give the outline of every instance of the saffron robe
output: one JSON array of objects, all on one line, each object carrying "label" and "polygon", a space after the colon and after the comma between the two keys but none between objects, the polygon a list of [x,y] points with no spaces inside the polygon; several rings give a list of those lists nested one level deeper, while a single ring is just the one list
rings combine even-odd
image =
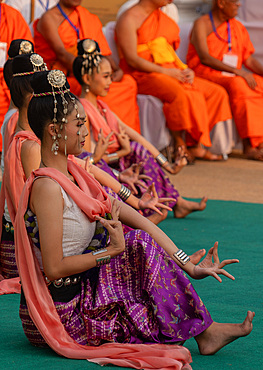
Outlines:
[{"label": "saffron robe", "polygon": [[[136,131],[140,132],[140,126],[138,113],[139,111],[137,104],[137,87],[136,83],[132,77],[128,75],[124,75],[121,81],[112,83],[107,97],[102,98],[120,118]],[[98,42],[102,54],[107,56],[112,54],[102,30],[102,25],[98,17],[79,5],[68,17],[76,27],[79,27],[80,39],[91,38]],[[58,61],[55,52],[51,49],[49,45],[37,28],[38,20],[33,23],[34,30],[35,52],[41,55],[47,64],[49,69],[61,69],[66,75],[72,91],[76,95],[80,95],[81,91],[81,87],[73,75],[73,71],[67,71],[63,65]],[[77,34],[73,27],[65,19],[58,28],[59,35],[64,44],[66,50],[77,57],[77,43],[78,39]]]},{"label": "saffron robe", "polygon": [[[78,184],[79,188],[65,176],[53,168],[43,168],[32,172],[25,185],[21,198],[15,224],[16,256],[25,298],[31,318],[47,343],[58,354],[69,358],[84,359],[103,365],[110,363],[118,366],[131,367],[139,369],[158,369],[163,368],[177,370],[182,369],[184,363],[186,369],[190,369],[191,355],[186,348],[174,345],[153,344],[106,343],[99,346],[77,344],[67,332],[59,316],[35,255],[32,250],[32,244],[26,229],[24,216],[28,208],[28,203],[33,181],[37,176],[47,176],[56,180],[71,197],[84,213],[90,218],[90,208],[89,204],[92,197],[96,199],[98,205],[107,202],[106,192],[103,200],[95,195],[94,183],[96,184],[99,197],[103,191],[95,179],[79,166],[69,160],[68,168]],[[93,212],[93,217],[97,214],[103,215],[104,207],[99,212],[97,206],[97,210]],[[103,267],[106,271],[108,265]],[[210,318],[208,325],[212,323]],[[203,331],[204,327],[198,329]],[[112,260],[112,263],[119,258]],[[189,282],[188,291],[191,284]],[[200,305],[204,306],[200,301]]]},{"label": "saffron robe", "polygon": [[[4,213],[4,206],[6,201],[11,221],[14,226],[19,201],[26,179],[21,160],[21,153],[22,143],[26,140],[36,141],[40,146],[40,142],[35,135],[35,134],[29,131],[19,131],[13,138],[5,155],[5,167],[0,194],[0,213],[2,217]],[[15,292],[19,292],[20,290],[19,278],[5,279],[1,276],[1,265],[0,268],[0,294],[13,293],[16,286]],[[8,258],[13,261],[15,261],[15,251],[13,247]],[[0,235],[2,235],[2,222],[0,222]],[[1,262],[5,265],[5,260]],[[15,262],[11,264],[15,267]]]},{"label": "saffron robe", "polygon": [[[234,120],[239,134],[242,139],[249,138],[252,147],[256,147],[263,142],[263,126],[262,122],[263,112],[263,77],[256,74],[253,74],[258,86],[253,91],[248,85],[244,78],[237,76],[230,77],[222,75],[221,71],[218,71],[202,64],[194,46],[190,42],[187,57],[188,66],[193,69],[198,76],[205,78],[224,87],[228,92]],[[237,68],[241,68],[249,56],[254,53],[254,49],[246,29],[240,22],[235,19],[230,19],[232,54],[239,56]],[[210,55],[222,61],[223,55],[228,53],[228,43],[218,39],[214,32],[207,36],[207,43]],[[223,22],[217,29],[218,34],[226,41],[228,37],[227,26],[227,22]]]},{"label": "saffron robe", "polygon": [[[15,9],[7,5],[2,3],[1,6],[1,12],[0,35],[0,42],[6,43],[6,53],[8,50],[13,39],[26,39],[33,42],[32,36],[29,28],[26,22],[20,13]],[[4,117],[8,109],[10,102],[10,93],[8,88],[5,82],[3,74],[3,68],[0,68],[0,125],[0,129],[3,123]],[[2,150],[2,137],[0,134],[0,153]]]},{"label": "saffron robe", "polygon": [[[187,140],[187,145],[195,145],[198,141],[206,146],[211,146],[209,132],[217,122],[232,118],[227,95],[224,89],[218,87],[200,78],[195,78],[193,85],[182,83],[176,79],[164,74],[156,73],[147,73],[134,69],[128,65],[123,56],[121,55],[120,65],[124,72],[132,75],[138,83],[138,93],[152,95],[158,98],[164,103],[163,108],[164,114],[166,118],[168,128],[173,131],[186,130],[192,138]],[[137,31],[137,41],[138,47],[163,36],[174,50],[178,48],[180,40],[179,35],[179,27],[171,18],[164,14],[161,10],[157,9],[146,19]],[[149,49],[138,53],[139,56],[151,62],[155,62]],[[176,63],[165,63],[161,66],[169,68],[178,68]]]}]

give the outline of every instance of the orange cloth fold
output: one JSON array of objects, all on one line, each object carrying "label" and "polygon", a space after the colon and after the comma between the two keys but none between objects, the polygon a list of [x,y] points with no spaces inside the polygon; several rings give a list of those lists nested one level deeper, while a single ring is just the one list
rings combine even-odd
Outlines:
[{"label": "orange cloth fold", "polygon": [[[188,144],[193,145],[199,142],[207,146],[211,146],[209,132],[217,122],[231,118],[231,114],[227,95],[225,91],[214,84],[210,84],[201,79],[195,78],[193,84],[181,83],[177,79],[161,73],[146,73],[135,69],[129,66],[121,54],[120,65],[124,72],[132,75],[138,83],[138,94],[152,95],[158,98],[164,103],[163,108],[168,128],[173,131],[179,131],[184,130],[189,133],[192,138]],[[178,25],[170,18],[158,9],[152,12],[137,31],[137,45],[148,44],[159,38],[164,38],[169,45],[176,51],[180,42]],[[140,57],[154,63],[154,58],[150,49],[146,48],[147,49],[140,52]],[[175,60],[174,62],[167,62],[160,64],[166,68],[178,68],[178,64]],[[178,69],[185,69],[181,64]]]},{"label": "orange cloth fold", "polygon": [[[6,52],[9,49],[11,41],[15,39],[26,39],[33,42],[31,32],[26,22],[21,14],[15,9],[3,3],[0,4],[1,8],[0,39],[1,42],[6,43]],[[3,68],[0,68],[0,102],[1,100],[0,109],[0,129],[9,106],[10,102],[10,93],[8,88],[5,82],[3,74]],[[2,137],[0,134],[0,152],[2,148]]]},{"label": "orange cloth fold", "polygon": [[[194,46],[190,42],[187,57],[188,66],[193,69],[197,76],[204,78],[224,87],[228,93],[234,120],[239,134],[242,139],[249,138],[251,143],[252,147],[256,147],[263,142],[263,127],[262,123],[263,109],[263,77],[255,74],[253,75],[257,83],[255,90],[250,89],[246,82],[243,78],[238,76],[230,77],[222,75],[221,71],[218,71],[202,64]],[[241,68],[249,56],[254,53],[254,48],[246,29],[240,22],[235,19],[230,19],[232,54],[239,56],[237,68]],[[220,40],[213,31],[207,38],[207,43],[210,55],[222,61],[223,55],[228,53],[228,44]],[[224,39],[227,39],[227,22],[223,22],[217,29],[218,34]]]},{"label": "orange cloth fold", "polygon": [[[107,97],[102,98],[120,118],[128,125],[140,133],[139,110],[137,104],[137,87],[136,83],[131,76],[124,76],[120,82],[113,82]],[[98,43],[102,54],[106,56],[111,55],[111,51],[102,30],[102,25],[98,17],[79,5],[69,16],[70,21],[80,29],[80,39],[90,38],[96,40]],[[81,92],[81,87],[75,78],[72,71],[67,70],[57,59],[55,52],[51,49],[49,45],[37,28],[39,20],[36,20],[33,25],[34,31],[35,51],[43,57],[49,69],[61,69],[66,75],[72,91],[75,95],[79,96]],[[78,40],[76,32],[65,19],[58,28],[58,32],[66,50],[73,55],[77,56],[77,42]]]},{"label": "orange cloth fold", "polygon": [[[47,168],[43,168],[33,172],[25,185],[20,201],[15,224],[16,255],[20,276],[30,315],[38,329],[50,347],[60,355],[70,358],[81,359],[87,359],[91,361],[102,365],[109,364],[140,369],[169,369],[173,370],[186,368],[191,369],[190,365],[191,357],[190,353],[186,348],[175,345],[143,345],[115,343],[104,344],[98,347],[90,346],[84,346],[76,343],[67,333],[58,315],[50,294],[46,285],[37,260],[32,251],[31,244],[25,227],[24,216],[28,206],[28,202],[33,181],[38,176],[47,176],[55,179],[80,207],[85,214],[88,208],[90,208],[88,204],[90,199],[89,194],[93,196],[97,193],[104,194],[104,190],[100,186],[93,177],[80,167],[72,162],[68,160],[68,167],[70,172],[77,181],[79,188],[75,185],[65,176],[55,169]],[[103,212],[107,212],[111,210],[110,206],[106,204],[109,199],[105,192],[105,206],[100,205]],[[92,214],[100,214],[101,210]]]},{"label": "orange cloth fold", "polygon": [[162,65],[168,63],[174,63],[175,66],[180,69],[187,69],[188,67],[187,65],[182,62],[175,52],[173,48],[167,41],[164,37],[159,37],[145,44],[140,44],[137,46],[137,50],[138,54],[144,51],[149,50],[151,53],[155,63],[158,64]]}]

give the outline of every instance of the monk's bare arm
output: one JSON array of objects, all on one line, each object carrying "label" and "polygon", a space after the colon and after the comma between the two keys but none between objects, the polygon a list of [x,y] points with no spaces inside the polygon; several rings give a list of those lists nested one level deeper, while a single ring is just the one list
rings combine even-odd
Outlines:
[{"label": "monk's bare arm", "polygon": [[248,59],[244,62],[244,64],[246,67],[247,68],[254,73],[259,75],[263,75],[263,65],[252,55],[250,55]]},{"label": "monk's bare arm", "polygon": [[209,26],[206,20],[206,16],[203,16],[195,21],[192,31],[191,38],[191,42],[195,48],[198,55],[200,59],[201,63],[211,68],[216,70],[230,72],[235,74],[237,69],[229,66],[223,63],[218,59],[210,55],[209,50],[207,43],[207,37],[210,33]]},{"label": "monk's bare arm", "polygon": [[172,75],[176,69],[168,69],[146,60],[140,57],[137,52],[137,33],[138,25],[137,27],[136,17],[128,11],[121,16],[117,22],[116,27],[116,33],[118,41],[119,46],[123,55],[127,62],[131,67],[144,72],[153,73],[151,72],[161,73],[177,77]]},{"label": "monk's bare arm", "polygon": [[49,44],[51,49],[55,52],[58,60],[70,71],[72,70],[73,60],[74,62],[75,56],[67,52],[61,39],[58,32],[58,28],[61,22],[60,18],[53,13],[57,10],[53,9],[43,15],[38,24],[38,30],[43,36]]}]

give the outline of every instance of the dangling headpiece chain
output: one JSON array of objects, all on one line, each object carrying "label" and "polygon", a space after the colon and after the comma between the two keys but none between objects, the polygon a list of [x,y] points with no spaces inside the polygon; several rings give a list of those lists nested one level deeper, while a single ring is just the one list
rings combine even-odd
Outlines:
[{"label": "dangling headpiece chain", "polygon": [[99,72],[99,65],[101,61],[100,50],[98,49],[95,41],[90,39],[86,39],[82,42],[82,46],[84,50],[84,52],[82,56],[84,60],[83,60],[82,64],[81,75],[85,75],[83,74],[87,73],[91,76],[92,72],[94,66],[96,67],[98,72]]},{"label": "dangling headpiece chain", "polygon": [[33,53],[30,56],[30,61],[33,67],[33,71],[18,73],[13,74],[13,77],[19,76],[23,76],[28,75],[36,73],[35,72],[46,71],[48,70],[46,64],[43,59],[39,54]]},{"label": "dangling headpiece chain", "polygon": [[56,94],[60,95],[62,100],[63,110],[64,117],[62,119],[60,125],[60,133],[54,134],[52,138],[54,142],[53,143],[51,150],[56,155],[58,154],[59,144],[58,139],[62,138],[61,137],[61,132],[65,126],[65,134],[64,138],[65,142],[65,155],[67,155],[66,144],[67,139],[66,130],[66,126],[63,124],[67,123],[68,103],[65,97],[65,94],[68,94],[76,110],[76,118],[79,118],[78,107],[77,103],[75,98],[71,96],[70,91],[66,86],[66,82],[67,82],[65,74],[59,70],[53,70],[48,73],[47,78],[48,81],[51,86],[52,92],[41,93],[37,94],[33,93],[33,97],[42,97],[50,95],[53,95],[54,101],[54,112],[53,123],[56,124],[58,123],[57,118],[57,103]]}]

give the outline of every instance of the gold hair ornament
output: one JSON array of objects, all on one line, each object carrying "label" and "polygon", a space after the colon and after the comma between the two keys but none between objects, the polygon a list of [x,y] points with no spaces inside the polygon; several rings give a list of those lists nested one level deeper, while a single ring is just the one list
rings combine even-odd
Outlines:
[{"label": "gold hair ornament", "polygon": [[86,39],[82,42],[82,46],[84,50],[84,52],[82,56],[84,60],[83,59],[81,71],[81,75],[85,75],[83,74],[87,73],[90,75],[92,74],[93,66],[95,66],[99,73],[99,65],[101,61],[101,58],[99,53],[97,50],[96,42],[90,39]]},{"label": "gold hair ornament", "polygon": [[28,41],[25,40],[21,42],[19,48],[19,55],[24,54],[29,54],[33,52],[33,48],[31,43]]}]

